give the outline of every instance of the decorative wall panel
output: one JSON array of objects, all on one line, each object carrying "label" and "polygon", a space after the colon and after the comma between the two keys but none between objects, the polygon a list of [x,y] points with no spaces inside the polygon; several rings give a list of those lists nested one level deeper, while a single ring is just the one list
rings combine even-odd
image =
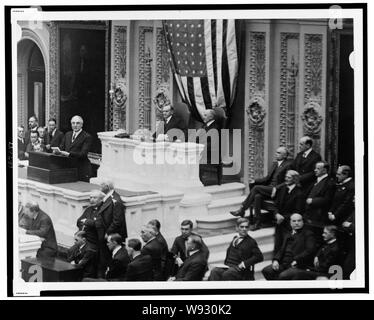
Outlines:
[{"label": "decorative wall panel", "polygon": [[322,65],[323,61],[322,42],[323,39],[322,34],[305,34],[305,51],[304,62],[305,60],[304,69],[304,107],[301,116],[303,123],[303,134],[313,138],[315,143],[315,150],[320,153],[321,125],[323,120],[322,113]]},{"label": "decorative wall panel", "polygon": [[249,55],[250,53],[249,68],[249,104],[247,107],[247,112],[249,127],[249,136],[248,146],[249,150],[248,169],[249,178],[258,177],[263,175],[264,167],[264,128],[267,108],[266,95],[266,76],[265,67],[267,62],[266,59],[266,32],[250,32],[249,36],[250,46]]},{"label": "decorative wall panel", "polygon": [[50,92],[49,93],[49,117],[55,117],[59,124],[59,106],[58,104],[59,100],[58,79],[59,75],[58,71],[59,69],[58,54],[59,49],[58,40],[58,28],[56,22],[51,21],[48,25],[49,29],[50,38],[49,45],[49,84],[50,82],[49,88]]},{"label": "decorative wall panel", "polygon": [[148,32],[151,36],[154,28],[150,27],[140,27],[139,30],[139,112],[138,116],[139,122],[138,121],[139,128],[151,129],[151,116],[150,112],[151,108],[151,75],[152,71],[151,67],[152,57],[151,55],[152,51],[151,43],[145,39],[150,39],[146,35]]},{"label": "decorative wall panel", "polygon": [[299,49],[299,33],[281,33],[280,82],[280,145],[288,148],[291,157],[294,157],[295,153],[295,143],[297,128],[297,96],[296,96],[298,85],[298,67],[299,57],[298,53]]}]

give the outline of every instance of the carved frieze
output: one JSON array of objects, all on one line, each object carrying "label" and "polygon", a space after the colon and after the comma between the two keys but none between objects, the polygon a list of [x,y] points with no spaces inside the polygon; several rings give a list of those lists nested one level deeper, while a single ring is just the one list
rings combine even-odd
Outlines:
[{"label": "carved frieze", "polygon": [[50,81],[49,90],[50,90],[49,97],[49,117],[55,117],[59,124],[59,107],[58,105],[59,99],[58,82],[59,84],[58,78],[59,74],[58,73],[59,68],[58,59],[58,51],[59,47],[58,42],[58,28],[55,22],[52,21],[48,23],[49,29],[49,33],[50,37],[49,42],[49,83]]}]

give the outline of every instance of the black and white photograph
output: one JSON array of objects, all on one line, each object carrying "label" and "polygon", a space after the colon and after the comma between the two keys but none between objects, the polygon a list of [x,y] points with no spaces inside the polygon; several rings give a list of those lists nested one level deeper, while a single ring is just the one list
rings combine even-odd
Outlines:
[{"label": "black and white photograph", "polygon": [[290,4],[269,5],[197,6],[160,6],[150,9],[145,6],[56,7],[40,6],[10,8],[8,48],[11,52],[11,65],[7,66],[7,77],[12,83],[7,89],[7,143],[12,143],[13,161],[8,169],[7,226],[12,233],[8,255],[12,260],[12,296],[36,296],[49,291],[99,290],[140,291],[168,290],[181,293],[186,289],[202,294],[234,292],[249,294],[257,289],[269,294],[286,289],[329,293],[351,292],[368,289],[368,265],[367,144],[367,74],[365,70],[367,45],[366,4],[325,3],[318,6],[299,4],[290,11]]}]

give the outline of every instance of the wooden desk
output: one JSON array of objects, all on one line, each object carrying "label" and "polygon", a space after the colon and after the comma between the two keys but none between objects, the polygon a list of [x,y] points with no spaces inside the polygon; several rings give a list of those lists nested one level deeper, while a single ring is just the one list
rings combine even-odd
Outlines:
[{"label": "wooden desk", "polygon": [[[21,267],[22,279],[28,282],[78,282],[82,280],[83,274],[83,269],[62,260],[56,258],[48,259],[31,258],[21,259]],[[38,274],[39,271],[42,274]]]}]

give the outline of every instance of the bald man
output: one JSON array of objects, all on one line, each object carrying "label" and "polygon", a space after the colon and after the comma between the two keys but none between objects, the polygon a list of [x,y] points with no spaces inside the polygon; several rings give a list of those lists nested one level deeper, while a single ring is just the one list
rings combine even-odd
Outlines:
[{"label": "bald man", "polygon": [[75,159],[76,161],[78,172],[78,180],[89,182],[91,175],[91,164],[89,160],[87,155],[91,148],[92,142],[92,138],[90,134],[83,130],[83,118],[77,115],[71,118],[72,131],[67,132],[62,141],[60,146],[61,152],[54,151],[55,154],[59,154]]},{"label": "bald man", "polygon": [[[268,172],[267,176],[257,179],[253,179],[249,182],[250,192],[249,194],[242,204],[238,211],[232,211],[231,214],[235,216],[244,216],[245,210],[254,204],[255,214],[256,220],[258,220],[260,216],[261,212],[262,201],[266,199],[270,199],[275,196],[276,191],[284,182],[286,173],[290,168],[292,164],[292,160],[287,160],[288,152],[287,148],[283,147],[278,147],[275,154],[275,160],[272,165]],[[255,226],[258,226],[258,223],[255,223]],[[256,229],[256,227],[250,229]]]}]

